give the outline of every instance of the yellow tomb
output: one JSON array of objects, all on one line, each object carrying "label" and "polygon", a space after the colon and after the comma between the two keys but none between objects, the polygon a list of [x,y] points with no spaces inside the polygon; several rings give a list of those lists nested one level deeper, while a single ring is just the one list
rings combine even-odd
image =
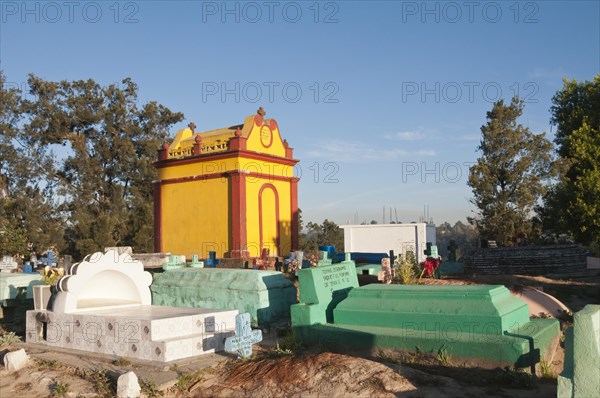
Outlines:
[{"label": "yellow tomb", "polygon": [[179,131],[170,145],[165,143],[159,151],[159,160],[153,164],[158,170],[158,180],[154,182],[154,244],[156,252],[167,252],[184,255],[189,258],[195,253],[206,259],[209,251],[215,251],[218,257],[259,257],[263,248],[268,248],[271,255],[283,255],[298,248],[298,213],[297,186],[299,179],[293,176],[294,166],[299,162],[293,158],[293,149],[282,139],[276,120],[264,118],[264,112],[261,107],[257,114],[246,117],[244,124],[198,133],[194,132],[195,126],[192,122],[189,127]]}]

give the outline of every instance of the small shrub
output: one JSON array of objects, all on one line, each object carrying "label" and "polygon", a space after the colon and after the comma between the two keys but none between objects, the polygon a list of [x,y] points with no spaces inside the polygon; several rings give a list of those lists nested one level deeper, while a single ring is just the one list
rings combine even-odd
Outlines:
[{"label": "small shrub", "polygon": [[188,373],[183,373],[178,376],[177,381],[175,385],[176,388],[182,391],[186,390],[191,384],[193,380],[192,374]]},{"label": "small shrub", "polygon": [[144,395],[145,396],[149,398],[156,398],[161,397],[165,394],[157,388],[154,382],[144,379],[140,378],[139,380],[140,388],[141,386],[141,391]]},{"label": "small shrub", "polygon": [[392,283],[409,284],[417,284],[421,272],[414,254],[412,251],[408,251],[397,257],[398,258],[395,265],[396,270],[395,277]]},{"label": "small shrub", "polygon": [[293,356],[294,354],[293,350],[287,349],[282,349],[279,344],[278,342],[275,347],[269,350],[264,352],[264,356],[268,358],[277,358],[287,356]]},{"label": "small shrub", "polygon": [[0,346],[10,346],[21,341],[20,337],[15,334],[14,332],[4,332],[0,337]]},{"label": "small shrub", "polygon": [[379,349],[377,353],[377,357],[381,359],[382,361],[395,364],[399,364],[401,361],[397,358],[391,355],[387,352],[383,350]]},{"label": "small shrub", "polygon": [[105,370],[102,369],[97,371],[89,373],[88,376],[88,380],[92,382],[95,392],[101,397],[110,397],[114,396],[114,392],[111,387],[111,382],[109,378],[106,374]]},{"label": "small shrub", "polygon": [[68,392],[69,386],[68,384],[63,384],[59,382],[56,382],[52,390],[52,397],[64,397],[66,396]]},{"label": "small shrub", "polygon": [[540,362],[541,378],[544,379],[555,379],[556,377],[553,371],[552,372],[551,364],[547,363],[545,360],[541,360]]},{"label": "small shrub", "polygon": [[177,381],[173,387],[176,390],[183,392],[190,389],[192,385],[200,380],[203,376],[203,374],[208,373],[210,368],[206,368],[196,371],[197,372],[183,373],[179,374]]},{"label": "small shrub", "polygon": [[437,357],[440,363],[445,366],[449,366],[451,362],[451,356],[447,351],[447,349],[443,346],[438,350],[438,354]]},{"label": "small shrub", "polygon": [[131,364],[131,363],[128,359],[121,357],[113,361],[113,363],[116,366],[130,366]]},{"label": "small shrub", "polygon": [[55,360],[38,359],[36,358],[35,360],[38,365],[39,366],[43,368],[52,369],[54,369],[58,367],[58,362]]},{"label": "small shrub", "polygon": [[302,341],[296,337],[292,331],[289,331],[282,339],[278,339],[277,346],[279,349],[285,352],[289,351],[293,354],[300,354],[303,349]]}]

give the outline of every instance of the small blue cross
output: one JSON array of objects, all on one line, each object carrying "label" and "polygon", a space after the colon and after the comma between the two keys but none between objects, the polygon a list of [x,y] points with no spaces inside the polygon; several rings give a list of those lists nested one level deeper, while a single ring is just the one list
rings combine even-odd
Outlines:
[{"label": "small blue cross", "polygon": [[51,252],[47,252],[46,256],[43,257],[39,260],[47,266],[53,266],[57,264],[58,262],[58,258],[54,257],[53,253]]},{"label": "small blue cross", "polygon": [[235,336],[228,337],[225,342],[225,351],[231,353],[238,352],[238,358],[246,358],[252,356],[252,345],[262,341],[262,334],[261,330],[252,330],[250,322],[251,318],[249,313],[244,313],[236,315],[236,329]]}]

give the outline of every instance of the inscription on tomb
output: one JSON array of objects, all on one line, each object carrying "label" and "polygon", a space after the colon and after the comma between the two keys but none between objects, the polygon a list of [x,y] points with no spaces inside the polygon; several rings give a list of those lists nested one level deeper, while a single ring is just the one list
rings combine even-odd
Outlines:
[{"label": "inscription on tomb", "polygon": [[343,286],[348,286],[351,282],[351,274],[348,268],[343,266],[339,266],[333,265],[334,266],[323,267],[321,270],[324,285],[322,286],[325,288],[329,288],[333,290]]}]

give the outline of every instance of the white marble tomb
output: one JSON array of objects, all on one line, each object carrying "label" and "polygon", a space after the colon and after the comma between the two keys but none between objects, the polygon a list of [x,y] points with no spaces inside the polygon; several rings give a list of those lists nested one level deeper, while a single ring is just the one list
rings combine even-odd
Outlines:
[{"label": "white marble tomb", "polygon": [[53,295],[50,310],[27,311],[27,342],[50,346],[152,361],[167,362],[223,350],[225,339],[235,334],[235,320],[238,310],[221,310],[201,308],[183,308],[151,305],[150,285],[152,281],[151,274],[143,270],[143,263],[132,259],[130,254],[109,250],[104,253],[97,253],[87,256],[81,263],[73,264],[67,271],[66,275],[57,282],[57,291]]}]

